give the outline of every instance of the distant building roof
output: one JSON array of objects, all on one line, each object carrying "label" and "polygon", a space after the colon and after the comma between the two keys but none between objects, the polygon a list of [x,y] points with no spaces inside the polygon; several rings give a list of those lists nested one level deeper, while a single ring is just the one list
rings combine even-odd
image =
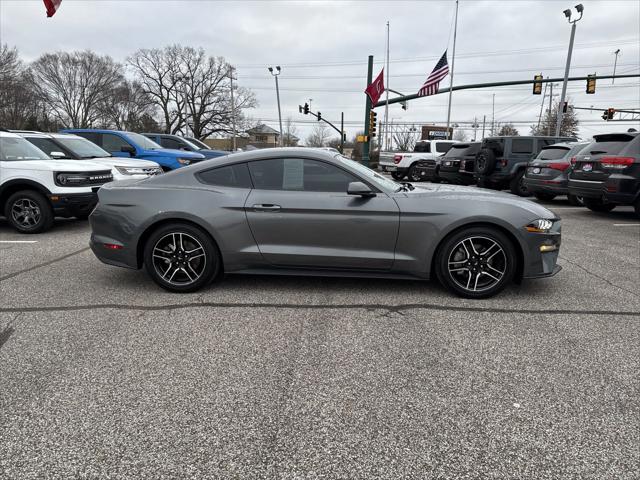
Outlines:
[{"label": "distant building roof", "polygon": [[279,131],[276,130],[264,124],[260,124],[255,127],[246,131],[247,133],[254,134],[274,134],[279,135]]}]

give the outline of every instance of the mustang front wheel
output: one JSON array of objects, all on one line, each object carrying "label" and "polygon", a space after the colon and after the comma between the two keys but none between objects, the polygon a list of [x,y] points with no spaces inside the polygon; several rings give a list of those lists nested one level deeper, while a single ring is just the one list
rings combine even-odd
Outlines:
[{"label": "mustang front wheel", "polygon": [[502,233],[489,227],[473,227],[457,233],[446,239],[439,251],[436,259],[437,275],[442,284],[458,295],[469,298],[485,298],[493,296],[501,291],[512,281],[515,271],[516,255],[511,241]]},{"label": "mustang front wheel", "polygon": [[217,248],[208,235],[198,228],[187,224],[170,224],[162,227],[155,231],[149,238],[145,246],[144,261],[147,272],[156,283],[167,290],[180,293],[196,291],[211,282],[219,274],[221,264],[220,255]]}]

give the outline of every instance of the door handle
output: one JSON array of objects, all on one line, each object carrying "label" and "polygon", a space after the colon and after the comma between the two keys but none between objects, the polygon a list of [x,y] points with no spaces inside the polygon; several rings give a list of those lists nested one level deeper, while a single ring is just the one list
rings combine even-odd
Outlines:
[{"label": "door handle", "polygon": [[254,204],[252,208],[253,208],[254,211],[269,211],[267,212],[277,211],[281,209],[280,205],[268,204]]}]

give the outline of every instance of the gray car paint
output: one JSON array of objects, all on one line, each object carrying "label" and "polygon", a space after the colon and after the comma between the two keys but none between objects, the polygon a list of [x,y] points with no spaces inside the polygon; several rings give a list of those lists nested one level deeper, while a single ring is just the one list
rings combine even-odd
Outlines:
[{"label": "gray car paint", "polygon": [[[142,249],[146,236],[161,222],[180,220],[192,222],[207,231],[217,243],[223,259],[225,273],[304,273],[319,274],[391,276],[429,278],[434,254],[444,238],[455,230],[471,224],[492,225],[503,230],[517,245],[522,262],[521,272],[524,277],[539,277],[555,274],[558,251],[540,254],[541,243],[560,243],[560,221],[556,222],[551,234],[532,234],[524,229],[525,225],[539,218],[556,219],[555,213],[535,203],[510,194],[468,187],[448,185],[424,185],[409,191],[396,192],[363,176],[358,169],[330,152],[300,148],[283,148],[238,153],[213,161],[206,161],[145,180],[113,182],[100,189],[98,206],[90,218],[92,229],[91,246],[97,257],[105,263],[131,268],[142,267]],[[194,175],[209,168],[270,158],[306,158],[330,163],[347,170],[372,188],[377,196],[366,198],[337,193],[301,192],[219,187],[203,184]],[[253,205],[274,204],[282,207],[276,212],[255,211]],[[106,243],[122,245],[122,250],[109,250],[102,247]]]}]

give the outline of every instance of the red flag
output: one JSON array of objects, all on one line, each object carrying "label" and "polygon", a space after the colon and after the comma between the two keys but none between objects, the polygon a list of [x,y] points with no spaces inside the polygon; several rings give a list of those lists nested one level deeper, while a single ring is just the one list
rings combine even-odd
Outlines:
[{"label": "red flag", "polygon": [[369,97],[373,106],[377,103],[380,97],[385,90],[384,81],[384,67],[380,73],[372,83],[366,88],[365,92]]},{"label": "red flag", "polygon": [[47,10],[47,17],[52,17],[60,6],[62,0],[43,0],[46,8]]}]

